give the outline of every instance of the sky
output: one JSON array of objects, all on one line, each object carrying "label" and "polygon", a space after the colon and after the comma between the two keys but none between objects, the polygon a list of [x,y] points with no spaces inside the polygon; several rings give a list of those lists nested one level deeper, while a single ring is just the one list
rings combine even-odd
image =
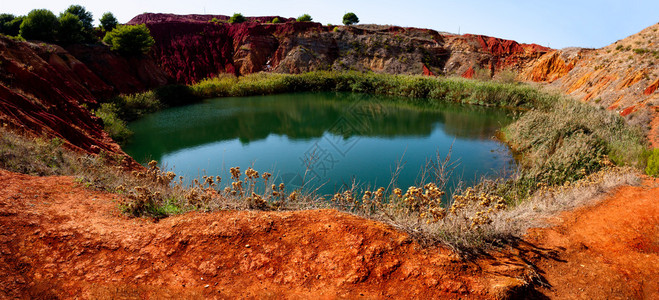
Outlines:
[{"label": "sky", "polygon": [[447,32],[480,34],[515,40],[521,43],[534,43],[553,48],[576,47],[599,48],[636,33],[649,26],[659,22],[659,0],[600,0],[596,1],[564,0],[438,0],[434,1],[404,0],[351,1],[343,0],[321,1],[299,0],[236,0],[232,1],[194,0],[149,0],[145,1],[129,0],[81,1],[70,0],[66,1],[56,0],[39,1],[25,0],[0,0],[0,13],[23,15],[36,8],[46,8],[58,14],[72,4],[80,4],[93,14],[96,22],[104,12],[112,12],[122,24],[142,12],[189,14],[211,14],[230,15],[241,12],[244,16],[268,16],[297,17],[303,14],[310,14],[314,21],[326,24],[341,24],[342,16],[347,12],[354,12],[359,18],[361,24],[382,24],[426,28]]}]

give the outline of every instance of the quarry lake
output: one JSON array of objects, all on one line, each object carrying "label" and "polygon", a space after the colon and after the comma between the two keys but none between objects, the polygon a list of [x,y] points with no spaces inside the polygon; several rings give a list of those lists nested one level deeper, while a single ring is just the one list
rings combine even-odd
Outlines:
[{"label": "quarry lake", "polygon": [[442,158],[451,150],[451,160],[458,163],[447,186],[451,190],[461,179],[467,186],[483,175],[500,175],[502,170],[511,170],[516,166],[508,147],[495,139],[495,132],[512,121],[511,112],[507,110],[455,104],[414,104],[423,101],[372,95],[347,93],[296,93],[265,96],[222,98],[206,100],[198,104],[167,109],[147,116],[128,125],[135,135],[123,149],[142,164],[154,159],[163,167],[185,177],[187,181],[204,175],[221,176],[223,185],[230,181],[229,167],[240,167],[243,174],[248,167],[273,174],[274,183],[284,182],[289,189],[304,186],[308,190],[318,189],[320,194],[329,194],[356,183],[364,187],[387,187],[399,162],[402,167],[395,184],[403,189],[419,182],[422,177],[421,171],[429,160],[436,160],[438,153]]}]

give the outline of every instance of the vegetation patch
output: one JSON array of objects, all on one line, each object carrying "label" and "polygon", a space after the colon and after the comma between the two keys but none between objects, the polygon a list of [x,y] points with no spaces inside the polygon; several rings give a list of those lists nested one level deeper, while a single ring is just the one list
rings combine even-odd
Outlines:
[{"label": "vegetation patch", "polygon": [[623,118],[611,112],[570,99],[560,98],[549,110],[533,110],[526,113],[519,119],[503,130],[504,138],[521,157],[522,168],[515,183],[514,195],[508,194],[508,201],[518,202],[527,197],[541,185],[553,186],[575,181],[611,165],[628,166],[641,168],[645,165],[644,156],[646,149],[644,134],[640,128],[627,125]]},{"label": "vegetation patch", "polygon": [[454,102],[488,106],[511,107],[526,109],[537,108],[548,108],[559,96],[543,93],[530,86],[516,83],[504,83],[489,81],[477,81],[458,78],[446,78],[353,72],[340,72],[318,71],[296,75],[286,74],[258,73],[238,78],[231,75],[222,75],[199,82],[191,87],[194,95],[203,98],[261,95],[290,92],[315,91],[335,91],[379,94],[424,99],[431,101],[439,101]]}]

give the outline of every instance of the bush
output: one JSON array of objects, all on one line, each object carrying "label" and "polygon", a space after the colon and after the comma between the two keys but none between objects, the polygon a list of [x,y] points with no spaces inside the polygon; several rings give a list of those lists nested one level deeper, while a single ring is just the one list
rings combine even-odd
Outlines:
[{"label": "bush", "polygon": [[138,25],[132,25],[120,26],[107,33],[102,41],[111,46],[111,50],[119,52],[125,55],[139,55],[148,53],[155,42],[151,36],[148,28],[143,24]]},{"label": "bush", "polygon": [[530,182],[549,184],[559,184],[566,181],[574,181],[615,163],[619,165],[628,165],[639,167],[643,159],[644,145],[644,136],[640,129],[626,125],[623,118],[613,113],[570,99],[560,99],[548,110],[533,110],[525,114],[518,120],[504,129],[505,137],[513,149],[521,155],[522,171],[521,178]]},{"label": "bush", "polygon": [[343,17],[343,24],[348,26],[351,25],[359,23],[359,18],[354,13],[350,12],[347,12]]},{"label": "bush", "polygon": [[274,24],[282,23],[282,21],[277,17],[275,17],[272,21],[273,25]]},{"label": "bush", "polygon": [[659,177],[659,148],[654,148],[656,149],[653,149],[648,159],[647,165],[645,170],[646,174],[655,177]]},{"label": "bush", "polygon": [[68,44],[80,43],[85,39],[83,35],[83,24],[75,14],[69,13],[65,13],[59,16],[59,23],[58,40],[63,43]]},{"label": "bush", "polygon": [[103,120],[104,131],[108,133],[113,140],[120,144],[125,144],[132,135],[132,132],[128,128],[125,121],[119,118],[120,109],[116,104],[112,103],[103,103],[99,108],[92,113]]},{"label": "bush", "polygon": [[299,22],[308,22],[312,21],[312,17],[308,14],[303,14],[305,15],[299,16],[296,20]]},{"label": "bush", "polygon": [[242,23],[246,21],[246,18],[240,13],[234,13],[230,18],[228,22],[232,24],[235,23]]},{"label": "bush", "polygon": [[19,32],[21,37],[30,40],[39,40],[47,42],[53,42],[55,39],[59,24],[58,18],[49,10],[45,9],[37,9],[30,11],[21,24]]},{"label": "bush", "polygon": [[110,12],[105,12],[99,20],[101,29],[106,32],[108,32],[114,30],[118,25],[118,21],[114,15]]}]

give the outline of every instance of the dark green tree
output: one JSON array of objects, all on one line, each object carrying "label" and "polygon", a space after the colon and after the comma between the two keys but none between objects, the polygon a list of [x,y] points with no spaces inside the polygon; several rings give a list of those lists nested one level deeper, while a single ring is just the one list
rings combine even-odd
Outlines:
[{"label": "dark green tree", "polygon": [[143,24],[138,25],[131,25],[119,26],[105,35],[103,41],[111,47],[111,49],[125,55],[136,55],[145,54],[149,52],[151,48],[155,43],[154,39],[151,37],[149,29]]},{"label": "dark green tree", "polygon": [[25,16],[18,16],[13,20],[6,23],[5,22],[5,27],[7,30],[7,35],[15,36],[19,36],[20,32],[20,27],[22,23],[25,18]]},{"label": "dark green tree", "polygon": [[47,42],[51,42],[55,40],[56,34],[59,24],[58,18],[49,10],[45,9],[35,9],[30,11],[21,24],[19,32],[21,37],[26,39],[39,40]]},{"label": "dark green tree", "polygon": [[81,22],[83,26],[82,35],[85,41],[92,41],[96,40],[93,30],[93,17],[92,13],[86,10],[84,6],[78,5],[70,5],[61,15],[68,13],[70,13],[78,17]]},{"label": "dark green tree", "polygon": [[233,24],[234,23],[242,23],[246,21],[246,19],[242,14],[238,13],[234,13],[233,16],[231,16],[228,22]]},{"label": "dark green tree", "polygon": [[347,13],[343,15],[343,24],[348,26],[351,25],[359,23],[359,18],[354,13],[350,12]]},{"label": "dark green tree", "polygon": [[78,5],[70,5],[62,14],[70,13],[77,16],[81,22],[83,26],[84,29],[91,32],[93,29],[93,17],[92,13],[86,10],[84,6]]},{"label": "dark green tree", "polygon": [[22,22],[23,18],[22,16],[16,17],[11,14],[0,14],[0,34],[4,34],[10,36],[17,36],[19,33],[20,25]]},{"label": "dark green tree", "polygon": [[114,15],[110,12],[105,12],[99,20],[101,29],[107,32],[111,31],[117,27],[118,23],[118,21]]},{"label": "dark green tree", "polygon": [[308,14],[303,14],[305,15],[299,16],[296,20],[299,22],[308,22],[312,21],[312,17]]},{"label": "dark green tree", "polygon": [[58,39],[61,43],[66,44],[70,44],[79,43],[85,40],[84,26],[83,24],[76,15],[66,12],[68,13],[62,13],[59,18],[59,29],[57,33]]}]

